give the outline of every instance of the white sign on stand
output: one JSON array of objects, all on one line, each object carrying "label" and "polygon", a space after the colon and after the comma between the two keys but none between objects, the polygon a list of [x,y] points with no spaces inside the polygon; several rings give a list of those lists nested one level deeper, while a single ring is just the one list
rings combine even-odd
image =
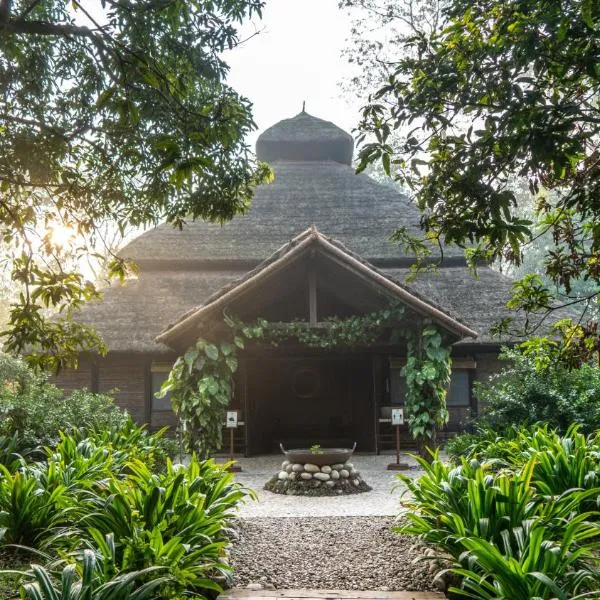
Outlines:
[{"label": "white sign on stand", "polygon": [[391,417],[392,425],[396,426],[405,424],[404,423],[404,416],[403,409],[401,408],[392,408],[391,413]]},{"label": "white sign on stand", "polygon": [[238,412],[236,411],[227,411],[227,413],[226,424],[227,428],[237,428],[238,426]]}]

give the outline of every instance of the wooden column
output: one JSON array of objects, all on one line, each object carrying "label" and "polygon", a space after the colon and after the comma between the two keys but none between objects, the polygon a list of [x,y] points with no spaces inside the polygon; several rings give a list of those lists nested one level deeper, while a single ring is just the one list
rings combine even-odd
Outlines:
[{"label": "wooden column", "polygon": [[95,359],[92,358],[90,370],[90,391],[93,393],[98,393],[99,387],[99,372],[98,365]]},{"label": "wooden column", "polygon": [[243,409],[244,421],[244,456],[249,456],[249,433],[250,421],[249,406],[247,390],[247,370],[246,359],[239,358],[238,379],[239,407]]},{"label": "wooden column", "polygon": [[152,360],[146,360],[144,367],[144,398],[145,402],[144,409],[144,420],[150,429],[151,428],[152,420],[152,405],[153,401],[152,386]]},{"label": "wooden column", "polygon": [[309,306],[309,321],[310,327],[316,327],[318,322],[317,299],[317,293],[316,274],[313,266],[312,265],[309,267],[308,278]]},{"label": "wooden column", "polygon": [[382,357],[379,355],[372,355],[372,367],[373,389],[373,397],[372,401],[373,407],[374,431],[374,446],[376,454],[380,454],[379,443],[379,413],[382,396],[382,376],[383,372],[382,365]]},{"label": "wooden column", "polygon": [[472,419],[478,417],[478,403],[477,399],[473,393],[473,385],[475,380],[475,376],[476,372],[475,369],[469,369],[468,372],[469,399],[470,403],[471,414],[470,416]]}]

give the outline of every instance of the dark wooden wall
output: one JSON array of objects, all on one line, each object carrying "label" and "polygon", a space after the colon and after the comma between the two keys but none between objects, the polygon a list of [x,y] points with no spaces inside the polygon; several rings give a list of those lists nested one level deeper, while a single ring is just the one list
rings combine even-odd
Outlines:
[{"label": "dark wooden wall", "polygon": [[51,382],[67,391],[86,388],[93,392],[110,393],[115,399],[118,405],[127,410],[135,421],[139,423],[148,423],[150,417],[149,404],[150,394],[148,376],[151,361],[148,357],[141,355],[125,355],[113,354],[104,358],[93,360],[89,358],[80,359],[79,369],[68,369],[61,371],[58,375],[51,378]]}]

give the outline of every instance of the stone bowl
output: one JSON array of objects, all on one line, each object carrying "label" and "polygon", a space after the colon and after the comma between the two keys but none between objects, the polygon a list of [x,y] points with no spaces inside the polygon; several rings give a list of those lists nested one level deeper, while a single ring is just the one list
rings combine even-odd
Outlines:
[{"label": "stone bowl", "polygon": [[320,466],[336,464],[342,464],[349,460],[357,446],[356,441],[352,448],[321,448],[319,453],[312,453],[309,448],[295,449],[285,450],[284,445],[280,443],[280,447],[287,460],[291,463],[299,463],[303,464],[308,463]]}]

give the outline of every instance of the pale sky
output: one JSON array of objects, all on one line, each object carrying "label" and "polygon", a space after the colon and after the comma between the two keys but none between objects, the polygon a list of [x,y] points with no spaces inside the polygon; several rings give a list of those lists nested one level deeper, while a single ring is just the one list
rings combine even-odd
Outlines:
[{"label": "pale sky", "polygon": [[[360,102],[353,98],[349,101],[343,97],[339,84],[352,70],[341,54],[350,33],[350,20],[345,11],[338,9],[338,0],[268,0],[262,19],[245,25],[240,32],[240,38],[245,39],[258,29],[260,33],[224,56],[231,68],[228,84],[254,103],[254,116],[260,132],[280,120],[294,116],[301,111],[302,103],[306,99],[306,110],[312,115],[332,121],[349,132],[358,124]],[[254,133],[248,141],[254,144],[258,133]]]}]

